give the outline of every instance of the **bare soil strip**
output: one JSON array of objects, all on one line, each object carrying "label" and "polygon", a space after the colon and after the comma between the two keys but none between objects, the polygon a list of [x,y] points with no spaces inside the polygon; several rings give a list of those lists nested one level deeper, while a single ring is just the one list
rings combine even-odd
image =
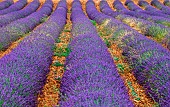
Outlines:
[{"label": "bare soil strip", "polygon": [[[57,106],[59,101],[59,95],[60,81],[64,72],[64,66],[62,66],[65,62],[66,58],[66,56],[53,56],[53,61],[51,66],[50,67],[50,71],[48,75],[47,74],[47,78],[45,86],[43,87],[42,94],[41,92],[38,96],[38,107],[50,107]],[[62,50],[66,51],[65,50],[67,47],[69,43],[71,38],[72,38],[70,31],[71,31],[72,24],[70,20],[69,19],[71,14],[69,10],[70,10],[70,6],[68,3],[68,11],[67,15],[68,19],[67,20],[67,24],[66,24],[64,29],[60,35],[58,41],[58,43],[56,43],[56,47],[54,55],[57,51]],[[57,63],[58,65],[55,64]],[[60,65],[61,64],[61,67]]]}]

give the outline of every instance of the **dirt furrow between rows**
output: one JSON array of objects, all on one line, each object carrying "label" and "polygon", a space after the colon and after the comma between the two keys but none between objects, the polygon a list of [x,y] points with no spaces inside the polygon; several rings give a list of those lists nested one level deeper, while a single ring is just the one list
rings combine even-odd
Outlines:
[{"label": "dirt furrow between rows", "polygon": [[60,81],[64,72],[64,65],[67,55],[68,57],[69,51],[68,45],[72,37],[71,36],[71,30],[72,24],[69,18],[70,18],[70,11],[68,11],[67,16],[67,25],[66,23],[65,27],[60,35],[58,40],[56,44],[56,47],[54,47],[54,53],[52,65],[50,67],[50,71],[48,75],[47,74],[47,78],[45,86],[43,88],[42,92],[39,94],[38,99],[38,107],[52,107],[58,105],[60,92],[59,91],[60,85]]}]

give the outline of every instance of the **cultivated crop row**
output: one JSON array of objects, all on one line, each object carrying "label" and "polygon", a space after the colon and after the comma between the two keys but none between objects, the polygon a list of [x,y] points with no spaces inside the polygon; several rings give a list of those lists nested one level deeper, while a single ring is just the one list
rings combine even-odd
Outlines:
[{"label": "cultivated crop row", "polygon": [[89,1],[86,5],[87,13],[90,18],[94,20],[100,24],[104,23],[101,25],[108,29],[113,35],[112,39],[119,45],[120,45],[123,51],[123,55],[128,59],[129,63],[131,63],[134,69],[133,72],[138,82],[146,88],[148,95],[149,95],[162,106],[168,106],[170,101],[169,100],[170,96],[169,92],[170,88],[169,86],[170,82],[168,78],[170,75],[169,76],[170,67],[169,69],[170,63],[170,55],[169,51],[165,49],[160,45],[153,41],[147,38],[136,31],[132,29],[128,26],[117,20],[98,12],[93,2]]},{"label": "cultivated crop row", "polygon": [[154,6],[159,9],[164,13],[170,15],[170,8],[166,6],[165,6],[162,4],[157,0],[152,0],[151,5]]},{"label": "cultivated crop row", "polygon": [[0,16],[0,27],[2,27],[10,23],[11,22],[21,18],[23,18],[29,15],[37,10],[40,4],[39,1],[35,0],[29,4],[28,3],[28,7],[27,5],[24,9],[17,11],[13,12]]},{"label": "cultivated crop row", "polygon": [[[115,0],[111,5],[105,0],[100,0],[99,5],[93,0],[88,0],[82,3],[78,0],[73,0],[71,7],[66,0],[61,0],[55,4],[53,0],[47,0],[41,5],[42,1],[34,0],[30,3],[26,0],[19,0],[15,3],[11,0],[5,0],[0,3],[0,54],[2,53],[0,60],[0,107],[35,107],[50,106],[71,107],[119,107],[150,106],[170,107],[170,18],[170,2],[166,0],[162,3],[157,0],[152,0],[150,4],[143,0],[139,0],[138,5],[131,0],[126,0],[124,4],[119,0]],[[16,42],[16,46],[12,45]],[[114,8],[113,10],[110,6]]]},{"label": "cultivated crop row", "polygon": [[168,0],[164,0],[163,4],[164,2],[164,6],[165,5],[169,7],[170,7],[170,1]]},{"label": "cultivated crop row", "polygon": [[[115,12],[108,6],[107,2],[104,2],[104,0],[101,4],[101,8],[100,8],[102,12],[119,20],[120,20],[125,23],[139,31],[143,34],[147,36],[151,36],[153,38],[158,42],[164,45],[169,49],[170,49],[170,29],[160,24],[158,24],[142,19],[134,17],[129,15],[123,14],[120,12]],[[123,9],[123,5],[117,0],[118,1],[114,4],[116,5],[115,8],[117,9],[121,8],[129,14],[130,13],[132,12],[130,11],[131,12],[127,12],[127,10]],[[132,13],[135,14],[137,13]],[[138,13],[141,14],[143,13]]]},{"label": "cultivated crop row", "polygon": [[[53,6],[53,4],[51,0],[47,0],[44,4],[38,11],[33,13],[25,18],[20,19],[13,22],[4,27],[0,28],[1,33],[0,34],[0,50],[3,50],[9,47],[10,44],[15,41],[22,37],[23,35],[33,30],[36,26],[42,22],[43,18],[45,18],[49,15],[51,14]],[[31,3],[37,2],[35,1]]]},{"label": "cultivated crop row", "polygon": [[91,107],[100,107],[127,106],[133,106],[132,102],[130,101],[124,84],[122,80],[119,75],[115,65],[109,53],[105,44],[104,43],[97,34],[97,32],[95,28],[88,18],[85,15],[81,7],[81,3],[77,0],[75,0],[72,4],[72,12],[71,19],[73,24],[72,31],[73,39],[70,44],[70,46],[71,52],[67,58],[65,66],[66,66],[66,70],[61,80],[61,86],[60,90],[62,94],[60,103],[61,107],[76,107],[81,106],[86,107],[90,106]]},{"label": "cultivated crop row", "polygon": [[[0,96],[0,106],[5,107],[24,107],[28,106],[35,107],[37,102],[37,94],[39,93],[43,86],[45,82],[46,76],[49,71],[49,67],[51,63],[53,52],[52,48],[60,33],[60,32],[64,26],[66,21],[66,8],[61,5],[57,7],[57,8],[47,21],[39,27],[38,27],[28,36],[9,54],[0,59],[0,65],[0,91],[1,89]],[[47,0],[45,5],[51,6],[52,1],[51,0]]]},{"label": "cultivated crop row", "polygon": [[27,3],[27,0],[20,0],[18,1],[10,6],[11,7],[5,8],[7,9],[0,10],[0,15],[2,15],[12,12],[17,11],[25,7]]},{"label": "cultivated crop row", "polygon": [[6,1],[2,1],[0,4],[0,10],[2,10],[6,8],[7,8],[14,3],[13,0],[4,0]]}]

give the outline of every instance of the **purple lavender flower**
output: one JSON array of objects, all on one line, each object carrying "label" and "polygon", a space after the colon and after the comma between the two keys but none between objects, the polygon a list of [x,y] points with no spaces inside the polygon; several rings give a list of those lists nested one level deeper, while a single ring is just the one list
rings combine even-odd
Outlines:
[{"label": "purple lavender flower", "polygon": [[[103,14],[97,11],[93,2],[91,1],[86,3],[86,10],[89,17],[93,20],[97,21],[98,18],[102,20],[100,20],[99,24],[104,23],[101,25],[111,32],[113,41],[118,44],[123,51],[122,55],[124,55],[132,66],[133,68],[133,72],[138,82],[145,88],[146,88],[147,94],[157,102],[158,102],[161,107],[168,107],[170,104],[170,86],[169,88],[170,80],[169,81],[170,73],[170,52],[154,41],[151,40],[142,35],[128,26],[117,20]],[[120,15],[120,19],[123,19],[123,15],[122,18]],[[103,0],[101,3],[104,3]],[[103,8],[103,4],[101,5]],[[110,10],[108,13],[110,14]],[[93,15],[93,17],[90,16]],[[108,10],[110,9],[105,9]],[[115,42],[118,41],[120,42]]]},{"label": "purple lavender flower", "polygon": [[127,10],[119,0],[115,0],[113,3],[113,7],[117,9],[118,12],[123,11],[127,11]]},{"label": "purple lavender flower", "polygon": [[7,49],[10,44],[26,34],[27,33],[33,30],[37,25],[41,23],[42,19],[47,17],[47,16],[51,14],[52,10],[52,7],[53,5],[51,0],[47,0],[42,7],[38,11],[33,13],[25,18],[20,19],[13,22],[4,27],[3,26],[0,30],[1,31],[0,38],[0,50]]},{"label": "purple lavender flower", "polygon": [[162,4],[157,0],[152,0],[151,2],[151,6],[152,5],[159,9],[164,13],[170,15],[170,8]]},{"label": "purple lavender flower", "polygon": [[[163,44],[167,45],[168,50],[169,49],[169,42],[170,40],[169,40],[170,38],[169,38],[170,36],[169,28],[166,27],[159,24],[156,24],[156,23],[162,23],[166,21],[163,18],[160,18],[155,16],[148,16],[143,14],[143,13],[133,12],[133,11],[125,11],[121,13],[115,12],[109,6],[106,1],[101,1],[100,6],[102,7],[100,8],[102,12],[117,19],[121,20],[123,22],[129,25],[133,22],[134,25],[135,25],[135,27],[141,31],[141,33],[145,34],[146,35],[152,36],[154,38],[157,39],[157,41]],[[157,22],[156,23],[153,23],[149,21]],[[106,5],[104,6],[104,9],[102,5]],[[143,19],[147,19],[147,20],[143,20]],[[132,16],[135,16],[135,17],[132,17]],[[142,19],[139,19],[139,18],[142,18]],[[164,24],[167,24],[167,23],[164,23]],[[122,13],[124,13],[123,15]],[[126,16],[125,14],[127,14]],[[131,15],[130,17],[129,15]],[[147,20],[149,20],[148,22]],[[132,2],[129,2],[132,3]],[[140,17],[138,18],[138,17]],[[137,18],[136,18],[137,17]]]},{"label": "purple lavender flower", "polygon": [[[37,106],[37,95],[41,90],[44,84],[45,84],[46,76],[49,71],[49,67],[52,61],[53,52],[52,48],[54,45],[55,41],[58,37],[66,22],[66,17],[65,17],[67,12],[66,8],[66,1],[62,0],[59,4],[62,2],[65,2],[65,4],[63,3],[58,7],[47,21],[35,30],[28,36],[22,41],[20,43],[11,53],[7,55],[0,59],[0,91],[1,89],[0,96],[0,106],[5,107],[33,107]],[[45,6],[46,7],[50,9],[52,1],[51,0],[47,0]]]},{"label": "purple lavender flower", "polygon": [[157,16],[161,16],[167,18],[169,18],[170,16],[169,15],[164,13],[160,10],[156,8],[155,8],[152,6],[147,2],[143,0],[140,0],[138,3],[139,6],[144,7],[145,10],[153,14],[154,15],[155,14]]},{"label": "purple lavender flower", "polygon": [[0,5],[0,10],[6,9],[7,8],[13,4],[14,3],[13,0],[5,0],[1,2]]},{"label": "purple lavender flower", "polygon": [[[139,18],[154,22],[160,24],[162,24],[166,26],[170,27],[170,22],[169,18],[170,16],[168,15],[163,14],[159,11],[152,10],[148,12],[148,11],[141,10],[141,8],[140,8],[131,1],[131,2],[126,3],[129,9],[133,11],[127,11],[129,10],[122,12],[125,14],[133,16]],[[140,4],[142,4],[142,2],[144,6],[147,2],[141,1]],[[118,3],[121,4],[121,3],[122,2]],[[123,6],[122,4],[121,6]]]},{"label": "purple lavender flower", "polygon": [[19,9],[25,8],[23,7],[27,4],[27,0],[20,0],[18,1],[14,4],[12,5],[8,8],[1,10],[0,11],[0,15],[3,15],[11,12],[21,10]]},{"label": "purple lavender flower", "polygon": [[23,9],[18,11],[13,12],[0,16],[0,27],[2,27],[12,22],[13,21],[17,20],[18,19],[23,18],[29,15],[37,10],[40,4],[40,2],[36,0],[35,0],[32,2],[27,6]]},{"label": "purple lavender flower", "polygon": [[112,58],[108,51],[106,46],[104,43],[97,34],[97,32],[95,28],[92,24],[87,18],[83,12],[82,9],[80,2],[77,0],[72,3],[72,12],[71,19],[73,24],[72,29],[73,40],[71,42],[69,46],[71,50],[71,52],[67,58],[65,66],[66,70],[61,81],[61,86],[60,90],[62,94],[61,97],[60,106],[63,107],[76,107],[80,106],[85,107],[111,107],[116,106],[133,107],[133,104],[130,100],[123,82],[119,75],[115,65]]},{"label": "purple lavender flower", "polygon": [[170,1],[168,0],[164,0],[163,4],[164,2],[164,6],[165,5],[169,7],[170,7]]}]

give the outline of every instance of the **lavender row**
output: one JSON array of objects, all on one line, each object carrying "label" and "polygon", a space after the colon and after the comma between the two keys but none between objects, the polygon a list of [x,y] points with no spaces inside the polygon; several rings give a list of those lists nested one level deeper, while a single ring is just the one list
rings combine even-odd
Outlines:
[{"label": "lavender row", "polygon": [[170,1],[168,0],[164,0],[164,2],[163,2],[165,6],[166,6],[170,7]]},{"label": "lavender row", "polygon": [[[170,18],[170,15],[169,15],[162,13],[163,12],[153,7],[148,4],[148,5],[144,7],[146,7],[145,10],[141,9],[140,7],[135,4],[134,3],[132,0],[126,0],[125,4],[126,4],[129,9],[133,11],[138,12],[149,15],[156,16],[158,17],[159,15],[159,17]],[[143,1],[141,0],[138,2]]]},{"label": "lavender row", "polygon": [[138,5],[142,7],[147,11],[151,13],[158,14],[158,16],[161,16],[166,18],[170,18],[170,15],[164,13],[160,10],[155,8],[152,6],[147,2],[143,0],[140,0],[138,3]]},{"label": "lavender row", "polygon": [[159,9],[164,13],[170,15],[170,8],[162,4],[157,0],[152,0],[151,3],[152,6],[154,6]]},{"label": "lavender row", "polygon": [[127,5],[129,9],[133,11],[138,11],[143,12],[145,11],[136,5],[134,5],[132,0],[126,0],[125,3],[126,7]]},{"label": "lavender row", "polygon": [[112,38],[111,38],[123,51],[122,55],[124,55],[133,68],[133,72],[137,80],[142,86],[146,88],[146,90],[147,94],[161,105],[161,107],[168,107],[170,104],[170,79],[169,81],[170,73],[170,52],[162,47],[162,46],[151,40],[142,35],[128,26],[117,20],[98,12],[93,3],[94,2],[88,2],[86,7],[88,16],[92,19],[96,21],[107,30],[112,34]]},{"label": "lavender row", "polygon": [[5,26],[11,22],[21,18],[23,18],[29,15],[37,10],[40,4],[40,2],[36,0],[35,0],[32,2],[27,6],[23,9],[18,11],[13,12],[0,16],[0,27],[1,27]]},{"label": "lavender row", "polygon": [[136,12],[136,10],[134,13],[135,7],[137,7],[140,9],[142,8],[139,8],[138,6],[131,1],[132,2],[126,3],[126,4],[130,10],[133,10],[131,11],[124,12],[124,14],[130,15],[135,17],[143,19],[154,22],[160,24],[162,24],[166,26],[170,27],[170,18],[169,20],[170,16],[164,14],[162,15],[161,13],[155,12],[149,12],[150,13],[155,13],[153,14],[157,13],[157,16],[151,16],[154,14],[150,15],[147,14],[148,12],[149,11],[146,11],[142,10],[145,12],[140,11]]},{"label": "lavender row", "polygon": [[154,22],[160,24],[162,24],[166,26],[170,26],[170,19],[165,18],[156,16],[152,16],[144,13],[138,12],[130,11],[124,7],[122,3],[118,0],[117,0],[113,3],[113,7],[119,12],[121,12],[128,15],[132,15],[131,16],[143,19]]},{"label": "lavender row", "polygon": [[23,7],[27,4],[27,0],[20,0],[18,1],[14,4],[10,6],[10,7],[3,10],[0,10],[0,15],[3,15],[11,12],[21,10],[19,9],[25,8]]},{"label": "lavender row", "polygon": [[13,42],[17,40],[25,34],[33,30],[37,25],[41,23],[43,18],[45,18],[49,15],[51,14],[53,6],[53,3],[49,0],[47,0],[43,6],[38,11],[33,13],[25,18],[20,19],[13,22],[4,27],[0,28],[0,33],[1,31],[0,38],[0,50],[4,50],[4,49],[8,48],[9,45]]},{"label": "lavender row", "polygon": [[123,5],[119,5],[122,4],[119,0],[115,0],[113,3],[113,7],[117,9],[118,12],[128,11],[127,10]]},{"label": "lavender row", "polygon": [[73,24],[72,29],[72,31],[73,39],[69,45],[71,52],[67,58],[65,66],[66,70],[61,81],[61,86],[60,91],[62,94],[60,104],[61,107],[109,107],[122,106],[133,107],[133,103],[130,100],[123,82],[119,75],[113,60],[107,49],[107,47],[101,39],[97,34],[97,32],[95,28],[88,18],[84,14],[80,3],[79,0],[74,0],[72,4],[72,12],[71,19]]},{"label": "lavender row", "polygon": [[[65,5],[58,7],[56,11],[52,14],[48,21],[43,24],[35,30],[28,36],[9,54],[0,59],[0,91],[1,89],[0,96],[0,106],[5,107],[36,107],[37,105],[37,95],[41,90],[42,89],[44,84],[45,84],[46,76],[49,71],[49,68],[52,61],[53,51],[52,47],[54,47],[55,41],[58,37],[66,22],[66,2]],[[46,2],[53,2],[50,0],[46,0]],[[60,2],[64,2],[66,1],[62,1]],[[50,3],[49,6],[51,5]]]},{"label": "lavender row", "polygon": [[1,2],[0,5],[0,10],[2,10],[9,7],[10,6],[14,3],[13,0],[5,0]]},{"label": "lavender row", "polygon": [[[151,22],[143,19],[141,19],[120,13],[118,15],[118,13],[113,11],[105,1],[102,1],[100,5],[101,5],[101,11],[106,14],[115,18],[122,21],[123,22],[131,26],[132,26],[139,31],[145,35],[153,37],[158,42],[164,45],[169,49],[170,49],[170,29],[162,25],[154,23]],[[129,14],[133,12],[129,12],[125,11],[127,12],[124,11],[123,13],[127,13]],[[103,7],[102,5],[105,5],[103,9],[102,7]],[[121,7],[122,4],[119,3]],[[132,13],[135,14],[137,13]],[[107,8],[107,12],[106,10]]]}]

